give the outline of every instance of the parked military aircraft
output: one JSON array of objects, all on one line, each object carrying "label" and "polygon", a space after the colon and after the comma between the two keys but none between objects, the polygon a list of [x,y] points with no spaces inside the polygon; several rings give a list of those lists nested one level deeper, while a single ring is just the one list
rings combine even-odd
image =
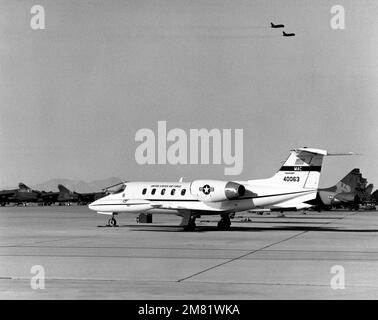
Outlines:
[{"label": "parked military aircraft", "polygon": [[58,186],[60,193],[58,200],[58,201],[75,202],[79,204],[87,204],[92,202],[105,196],[107,192],[103,191],[99,192],[84,193],[80,193],[71,191],[63,185],[59,184]]},{"label": "parked military aircraft", "polygon": [[376,190],[372,193],[372,196],[373,202],[374,200],[377,205],[378,203],[378,189]]},{"label": "parked military aircraft", "polygon": [[368,201],[370,201],[372,196],[373,186],[374,188],[373,184],[370,184],[365,187],[367,188],[362,189],[359,194],[359,196],[361,200],[361,202]]},{"label": "parked military aircraft", "polygon": [[104,197],[107,194],[104,192],[93,192],[91,193],[79,193],[79,204],[85,205],[90,203],[94,201]]},{"label": "parked military aircraft", "polygon": [[277,206],[285,208],[310,206],[307,202],[316,198],[323,157],[330,154],[324,150],[309,148],[292,149],[290,155],[278,172],[273,177],[266,179],[239,181],[203,180],[195,180],[191,182],[125,182],[120,190],[91,203],[88,208],[102,214],[111,215],[108,224],[112,226],[116,225],[115,215],[120,213],[163,212],[170,212],[182,216],[182,225],[185,230],[194,230],[196,218],[203,215],[220,215],[221,219],[218,223],[218,229],[228,230],[231,224],[230,217],[234,212],[249,210],[256,207],[268,208]]},{"label": "parked military aircraft", "polygon": [[360,187],[362,188],[359,188],[360,208],[366,210],[374,210],[377,204],[374,194],[372,194],[373,188],[373,184],[370,184],[366,186],[367,182]]},{"label": "parked military aircraft", "polygon": [[7,190],[1,190],[0,193],[0,202],[1,206],[5,206],[5,205],[10,203],[10,199],[18,189],[11,189]]},{"label": "parked military aircraft", "polygon": [[74,192],[71,191],[67,188],[61,184],[59,184],[58,187],[60,193],[59,194],[59,201],[66,202],[74,202],[72,203],[78,202],[78,194]]},{"label": "parked military aircraft", "polygon": [[19,189],[16,189],[14,193],[8,197],[8,199],[9,203],[24,204],[32,202],[35,203],[40,201],[40,196],[41,192],[36,190],[33,190],[21,182],[20,184],[19,182]]},{"label": "parked military aircraft", "polygon": [[44,205],[48,205],[48,206],[61,201],[59,201],[60,192],[54,192],[50,191],[48,192],[42,191],[40,195],[41,201]]},{"label": "parked military aircraft", "polygon": [[333,207],[348,207],[356,209],[361,202],[361,183],[367,179],[362,178],[362,174],[360,173],[360,169],[356,168],[352,170],[334,186],[327,188],[319,188],[317,196],[315,200],[309,202],[314,205],[314,209],[319,211],[324,210],[329,210]]}]

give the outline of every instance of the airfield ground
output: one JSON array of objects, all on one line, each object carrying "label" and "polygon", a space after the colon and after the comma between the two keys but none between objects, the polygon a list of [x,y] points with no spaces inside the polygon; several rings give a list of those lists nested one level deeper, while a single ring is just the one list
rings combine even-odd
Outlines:
[{"label": "airfield ground", "polygon": [[[229,231],[218,231],[215,224],[219,217],[205,216],[197,220],[197,232],[183,232],[178,226],[181,218],[168,215],[153,215],[154,224],[136,224],[136,215],[122,215],[118,217],[119,228],[104,227],[107,217],[93,213],[86,206],[58,207],[36,207],[0,207],[0,299],[378,299],[378,212],[330,212],[286,213],[286,217],[279,217],[275,214],[262,216],[248,213],[237,214]],[[45,273],[45,289],[31,289],[31,268],[35,265],[43,266]],[[345,289],[333,289],[330,284],[335,274],[330,272],[334,265],[343,266],[345,273]],[[251,222],[245,220],[248,216]]]}]

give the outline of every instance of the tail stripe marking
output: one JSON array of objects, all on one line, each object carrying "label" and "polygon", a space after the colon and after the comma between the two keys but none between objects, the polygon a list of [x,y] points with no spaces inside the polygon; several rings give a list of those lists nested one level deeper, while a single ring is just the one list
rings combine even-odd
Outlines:
[{"label": "tail stripe marking", "polygon": [[282,166],[280,169],[280,171],[313,171],[320,172],[321,170],[321,166]]}]

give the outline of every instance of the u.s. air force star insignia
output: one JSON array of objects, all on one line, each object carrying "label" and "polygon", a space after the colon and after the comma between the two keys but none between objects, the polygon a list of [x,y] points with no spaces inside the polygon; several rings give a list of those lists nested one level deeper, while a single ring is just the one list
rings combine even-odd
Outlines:
[{"label": "u.s. air force star insignia", "polygon": [[214,191],[214,188],[209,186],[210,185],[205,184],[207,185],[203,185],[205,186],[199,188],[199,190],[203,192],[206,195],[210,194],[210,192]]}]

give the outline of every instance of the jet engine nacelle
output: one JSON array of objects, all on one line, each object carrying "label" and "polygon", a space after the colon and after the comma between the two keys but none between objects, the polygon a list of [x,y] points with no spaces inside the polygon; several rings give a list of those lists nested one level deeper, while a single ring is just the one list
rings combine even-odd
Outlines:
[{"label": "jet engine nacelle", "polygon": [[244,186],[238,183],[230,181],[212,180],[196,180],[191,183],[190,191],[192,195],[198,199],[202,201],[210,201],[212,202],[219,201],[236,199],[243,196],[246,190]]}]

